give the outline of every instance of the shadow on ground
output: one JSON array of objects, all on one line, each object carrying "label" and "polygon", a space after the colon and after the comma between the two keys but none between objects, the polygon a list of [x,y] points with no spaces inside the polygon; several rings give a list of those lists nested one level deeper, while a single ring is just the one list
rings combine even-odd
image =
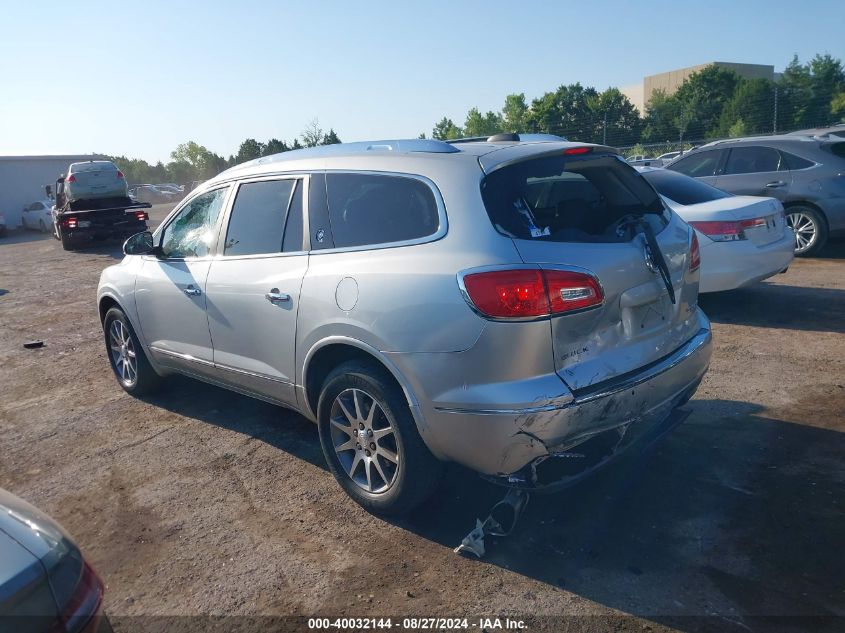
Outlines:
[{"label": "shadow on ground", "polygon": [[[839,552],[845,539],[845,487],[841,457],[845,452],[845,433],[769,418],[757,405],[723,400],[695,400],[688,404],[693,415],[664,441],[644,453],[633,451],[596,477],[562,493],[533,496],[512,537],[487,541],[488,556],[476,564],[498,566],[574,593],[606,606],[684,630],[793,630],[785,620],[754,619],[760,616],[831,616],[845,613]],[[257,438],[276,448],[325,469],[315,426],[300,416],[259,401],[185,379],[176,379],[169,389],[149,401],[180,414]],[[434,497],[408,517],[394,522],[400,527],[450,549],[456,546],[478,518],[483,518],[504,492],[460,467],[450,466]],[[845,410],[845,388],[829,396],[840,403],[828,410]],[[829,622],[816,622],[815,630],[824,630]],[[805,620],[798,620],[795,631],[807,626]]]},{"label": "shadow on ground", "polygon": [[732,291],[706,294],[699,297],[699,305],[713,322],[783,329],[845,333],[845,290],[830,288],[819,288],[795,286],[763,282],[749,287]]}]

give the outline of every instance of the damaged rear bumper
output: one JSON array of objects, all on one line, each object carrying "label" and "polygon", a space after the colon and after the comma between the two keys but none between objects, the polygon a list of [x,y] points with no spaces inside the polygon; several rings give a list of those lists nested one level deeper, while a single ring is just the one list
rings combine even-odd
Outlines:
[{"label": "damaged rear bumper", "polygon": [[709,328],[703,327],[694,336],[668,356],[628,374],[567,394],[532,403],[532,406],[513,409],[434,407],[426,413],[426,425],[435,442],[443,456],[465,465],[506,484],[537,488],[552,485],[556,487],[568,485],[602,466],[638,439],[661,435],[679,423],[686,416],[675,410],[692,397],[708,368],[711,354],[712,338]]}]

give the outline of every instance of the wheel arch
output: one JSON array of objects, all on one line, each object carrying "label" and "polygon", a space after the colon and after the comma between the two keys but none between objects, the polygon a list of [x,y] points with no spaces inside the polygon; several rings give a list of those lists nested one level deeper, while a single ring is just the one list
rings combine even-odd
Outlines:
[{"label": "wheel arch", "polygon": [[817,212],[825,223],[827,228],[829,229],[829,221],[826,214],[823,209],[814,203],[803,200],[792,200],[784,203],[783,202],[784,210],[787,214],[790,208],[799,207],[808,207]]},{"label": "wheel arch", "polygon": [[101,325],[103,324],[107,313],[111,308],[116,307],[122,310],[125,314],[126,312],[116,298],[109,294],[105,294],[98,299],[98,312]]},{"label": "wheel arch", "polygon": [[426,437],[425,426],[418,402],[408,381],[393,363],[375,348],[359,340],[347,337],[338,336],[325,339],[314,345],[307,354],[303,363],[302,384],[302,392],[303,398],[302,407],[312,419],[316,420],[317,403],[322,385],[330,372],[341,363],[351,360],[365,360],[373,362],[380,366],[398,387],[402,390],[421,436]]}]

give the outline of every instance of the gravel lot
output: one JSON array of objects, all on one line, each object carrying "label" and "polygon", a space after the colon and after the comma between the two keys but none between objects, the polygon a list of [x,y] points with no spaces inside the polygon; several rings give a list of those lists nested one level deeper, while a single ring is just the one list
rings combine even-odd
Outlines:
[{"label": "gravel lot", "polygon": [[[0,240],[0,485],[42,508],[66,525],[107,584],[105,608],[116,630],[140,630],[142,620],[126,616],[221,614],[256,615],[424,616],[635,615],[613,621],[617,630],[842,630],[843,620],[774,618],[778,616],[845,616],[845,433],[845,244],[835,244],[819,259],[796,261],[787,273],[753,288],[700,299],[714,324],[715,348],[711,369],[693,402],[689,419],[643,459],[627,458],[596,478],[560,495],[533,497],[514,536],[489,544],[490,555],[482,561],[460,558],[451,550],[502,492],[460,468],[451,467],[435,498],[408,519],[388,522],[365,513],[341,492],[324,465],[315,426],[289,411],[186,379],[174,379],[163,393],[142,402],[123,393],[109,371],[94,299],[100,270],[121,258],[118,243],[68,254],[49,236],[18,232]],[[566,621],[567,630],[607,630],[608,618],[580,617]],[[564,630],[564,622],[539,621],[534,629]],[[24,340],[44,339],[43,349],[23,349]],[[159,220],[167,209],[158,207],[152,216]]]}]

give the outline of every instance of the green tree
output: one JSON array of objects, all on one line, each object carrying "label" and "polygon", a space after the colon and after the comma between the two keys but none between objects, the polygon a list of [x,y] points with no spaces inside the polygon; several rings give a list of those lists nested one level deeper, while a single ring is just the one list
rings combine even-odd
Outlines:
[{"label": "green tree", "polygon": [[275,138],[271,138],[264,146],[263,151],[263,156],[272,155],[284,152],[291,150],[286,143]]},{"label": "green tree", "polygon": [[456,126],[452,120],[444,116],[434,127],[432,131],[432,138],[439,140],[448,140],[462,137],[464,134],[462,129]]},{"label": "green tree", "polygon": [[333,129],[329,128],[331,129],[325,134],[321,143],[323,145],[338,144],[342,142]]},{"label": "green tree", "polygon": [[741,135],[771,133],[773,129],[774,119],[774,95],[775,85],[772,81],[762,78],[741,79],[732,97],[723,108],[717,132],[717,136],[725,136],[736,137]]},{"label": "green tree", "polygon": [[784,130],[795,129],[808,126],[810,117],[807,107],[811,100],[812,90],[812,80],[809,68],[799,62],[797,55],[794,55],[782,74],[778,82],[778,130]]},{"label": "green tree", "polygon": [[692,139],[702,139],[718,134],[721,115],[726,103],[732,98],[740,78],[734,71],[711,65],[689,76],[672,96],[682,106],[678,116],[683,118],[680,128],[686,127],[684,137]]},{"label": "green tree", "polygon": [[265,154],[265,145],[252,138],[248,138],[242,142],[234,159],[236,164],[238,164],[259,158]]},{"label": "green tree", "polygon": [[531,130],[535,132],[554,134],[578,141],[594,141],[596,133],[596,113],[589,107],[589,101],[599,95],[593,87],[584,87],[579,83],[559,87],[555,92],[549,92],[532,101],[528,117],[528,123]]},{"label": "green tree", "polygon": [[501,117],[496,113],[489,111],[485,114],[481,114],[479,110],[474,107],[469,110],[464,127],[464,134],[469,137],[481,137],[493,135],[501,131]]},{"label": "green tree", "polygon": [[221,169],[222,158],[211,152],[203,146],[191,141],[179,145],[171,154],[172,161],[167,166],[167,171],[174,182],[186,182],[196,179],[207,179],[217,174]]},{"label": "green tree", "polygon": [[528,115],[529,109],[525,99],[524,93],[514,93],[506,96],[501,118],[501,128],[503,132],[522,133],[529,131],[528,126]]},{"label": "green tree", "polygon": [[831,112],[834,122],[841,122],[845,121],[845,91],[840,91],[832,97],[830,106]]},{"label": "green tree", "polygon": [[592,119],[594,123],[593,138],[594,142],[605,142],[611,145],[625,146],[635,143],[639,140],[642,129],[642,122],[635,107],[625,95],[617,88],[609,88],[601,93],[587,99],[587,104],[592,113]]}]

